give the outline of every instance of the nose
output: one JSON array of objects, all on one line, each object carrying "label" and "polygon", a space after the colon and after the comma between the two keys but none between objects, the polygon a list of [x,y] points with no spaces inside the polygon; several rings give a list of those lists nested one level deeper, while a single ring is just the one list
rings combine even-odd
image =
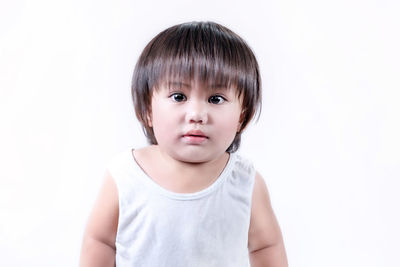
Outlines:
[{"label": "nose", "polygon": [[186,115],[186,121],[190,123],[193,123],[206,124],[208,120],[208,112],[206,103],[202,103],[201,101],[193,100],[188,103]]}]

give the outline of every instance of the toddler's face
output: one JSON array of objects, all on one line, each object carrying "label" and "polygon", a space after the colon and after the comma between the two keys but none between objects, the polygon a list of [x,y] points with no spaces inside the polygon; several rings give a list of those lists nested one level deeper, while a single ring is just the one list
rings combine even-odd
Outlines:
[{"label": "toddler's face", "polygon": [[240,127],[241,101],[238,97],[235,89],[227,89],[222,87],[210,88],[205,85],[197,83],[190,83],[174,82],[176,83],[164,84],[157,89],[153,91],[151,107],[151,113],[149,117],[150,126],[153,127],[155,137],[161,150],[177,160],[188,162],[203,162],[216,159],[223,154],[230,145]]}]

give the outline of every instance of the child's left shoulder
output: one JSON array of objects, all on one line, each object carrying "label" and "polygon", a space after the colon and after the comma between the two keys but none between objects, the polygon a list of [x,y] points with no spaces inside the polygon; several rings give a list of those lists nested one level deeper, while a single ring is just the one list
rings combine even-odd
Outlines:
[{"label": "child's left shoulder", "polygon": [[256,170],[252,161],[248,158],[239,153],[235,153],[231,155],[235,158],[234,159],[236,169],[242,172],[244,172],[248,174],[249,174],[253,179],[256,174]]}]

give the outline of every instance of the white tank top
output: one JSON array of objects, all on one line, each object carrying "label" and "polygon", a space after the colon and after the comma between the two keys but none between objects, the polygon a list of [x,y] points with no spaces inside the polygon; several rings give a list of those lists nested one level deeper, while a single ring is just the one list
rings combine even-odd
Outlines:
[{"label": "white tank top", "polygon": [[131,149],[118,154],[107,164],[107,168],[116,182],[119,196],[119,219],[116,240],[116,267],[237,267],[249,266],[248,245],[248,234],[250,221],[251,203],[255,174],[253,166],[246,160],[235,153],[231,153],[228,162],[223,171],[216,181],[206,189],[193,193],[175,193],[167,190],[156,183],[148,177],[136,162]]}]

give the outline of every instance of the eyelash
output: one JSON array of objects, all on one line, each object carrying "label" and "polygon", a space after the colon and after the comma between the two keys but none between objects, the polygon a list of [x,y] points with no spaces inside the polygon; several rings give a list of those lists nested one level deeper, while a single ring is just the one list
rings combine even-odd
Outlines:
[{"label": "eyelash", "polygon": [[[215,104],[221,104],[225,102],[226,100],[227,99],[222,96],[218,95],[214,95],[212,96],[208,99],[209,104],[210,103]],[[213,103],[211,102],[212,98],[217,98],[221,100],[221,102],[219,103]]]},{"label": "eyelash", "polygon": [[[221,104],[227,100],[226,98],[220,95],[213,95],[209,97],[208,102],[212,104],[217,104],[215,105]],[[182,102],[188,99],[186,97],[183,93],[173,93],[168,97],[173,99],[173,101],[178,102]],[[213,103],[212,100],[214,98],[217,98],[222,102],[218,103]],[[179,100],[176,99],[176,98],[178,96],[183,98]]]},{"label": "eyelash", "polygon": [[[180,93],[173,93],[168,97],[173,99],[173,101],[177,102],[181,102],[185,100],[186,100],[186,96],[184,94]],[[175,97],[177,96],[180,96],[184,98],[183,100],[179,101],[177,101]]]}]

